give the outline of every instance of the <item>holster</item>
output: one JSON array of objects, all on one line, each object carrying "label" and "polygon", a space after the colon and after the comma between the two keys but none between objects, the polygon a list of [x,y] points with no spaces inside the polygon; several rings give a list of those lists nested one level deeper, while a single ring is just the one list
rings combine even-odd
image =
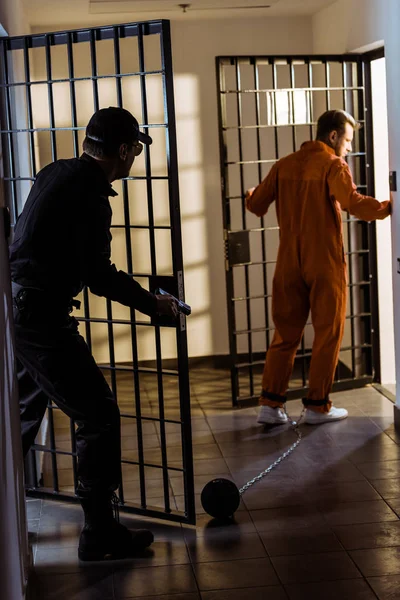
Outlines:
[{"label": "holster", "polygon": [[28,286],[24,286],[12,281],[12,291],[13,303],[22,316],[35,315],[47,315],[51,316],[56,314],[58,315],[67,313],[71,313],[74,307],[79,309],[81,304],[79,301],[72,299],[62,300],[56,296],[53,296],[47,292],[38,288]]}]

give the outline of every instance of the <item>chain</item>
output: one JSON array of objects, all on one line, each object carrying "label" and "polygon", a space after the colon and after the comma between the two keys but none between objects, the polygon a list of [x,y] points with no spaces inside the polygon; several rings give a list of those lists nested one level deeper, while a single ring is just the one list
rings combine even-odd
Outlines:
[{"label": "chain", "polygon": [[290,422],[292,430],[296,433],[297,437],[297,441],[289,447],[287,451],[285,452],[274,462],[266,469],[260,473],[255,477],[246,483],[243,487],[239,489],[239,494],[241,495],[249,489],[253,485],[259,481],[267,475],[295,450],[300,443],[302,439],[302,434],[299,429],[299,426],[305,412],[305,408],[303,408],[302,412],[297,422],[292,420],[288,414],[286,413]]}]

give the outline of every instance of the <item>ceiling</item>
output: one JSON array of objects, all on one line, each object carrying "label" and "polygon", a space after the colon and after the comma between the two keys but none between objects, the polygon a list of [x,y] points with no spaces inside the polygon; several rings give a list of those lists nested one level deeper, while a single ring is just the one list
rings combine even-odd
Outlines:
[{"label": "ceiling", "polygon": [[[24,0],[25,8],[29,23],[34,27],[71,25],[75,24],[83,26],[101,24],[111,22],[123,22],[158,19],[183,20],[219,18],[253,18],[269,16],[304,16],[311,15],[335,2],[335,0]],[[190,4],[184,11],[178,4]]]},{"label": "ceiling", "polygon": [[169,14],[176,18],[204,18],[205,14],[207,19],[212,14],[216,15],[221,14],[226,16],[227,12],[240,10],[242,12],[251,12],[255,10],[263,13],[267,10],[280,3],[283,0],[220,0],[216,1],[208,0],[89,0],[89,12],[94,13],[128,12],[132,11],[137,14],[141,13],[151,15]]}]

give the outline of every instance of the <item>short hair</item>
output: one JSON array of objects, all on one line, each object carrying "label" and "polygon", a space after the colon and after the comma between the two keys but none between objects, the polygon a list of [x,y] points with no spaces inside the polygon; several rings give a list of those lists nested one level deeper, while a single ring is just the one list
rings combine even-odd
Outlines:
[{"label": "short hair", "polygon": [[343,135],[345,131],[345,126],[347,123],[352,126],[354,130],[358,130],[361,126],[356,121],[352,115],[343,110],[328,110],[319,117],[317,125],[317,139],[321,140],[326,139],[329,134],[333,131],[337,131],[339,135]]},{"label": "short hair", "polygon": [[[105,143],[94,140],[86,136],[83,142],[83,151],[87,154],[93,157],[98,159],[103,160],[111,158],[115,158],[118,154],[120,146],[125,142],[111,143]],[[133,142],[126,142],[128,146],[133,145]]]}]

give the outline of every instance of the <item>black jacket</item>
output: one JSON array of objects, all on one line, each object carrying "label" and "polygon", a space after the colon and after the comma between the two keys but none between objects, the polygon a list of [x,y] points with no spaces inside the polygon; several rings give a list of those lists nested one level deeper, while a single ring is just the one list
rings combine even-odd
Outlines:
[{"label": "black jacket", "polygon": [[125,272],[117,270],[110,260],[112,236],[110,230],[112,211],[108,197],[116,195],[100,166],[89,155],[83,154],[79,159],[59,160],[45,167],[38,175],[15,227],[13,242],[10,248],[10,263],[12,280],[22,285],[41,289],[55,302],[67,306],[85,285],[95,294],[134,308],[148,315],[154,315],[156,311],[156,298]]}]

